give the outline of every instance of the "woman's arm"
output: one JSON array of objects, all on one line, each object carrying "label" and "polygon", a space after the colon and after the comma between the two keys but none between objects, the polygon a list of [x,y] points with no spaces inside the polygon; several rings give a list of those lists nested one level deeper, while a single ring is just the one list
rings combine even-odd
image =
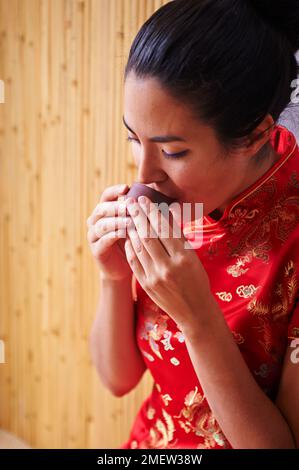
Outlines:
[{"label": "woman's arm", "polygon": [[296,448],[299,448],[299,339],[296,339],[288,348],[285,357],[280,385],[276,401],[276,403],[289,425],[292,431],[296,445]]},{"label": "woman's arm", "polygon": [[90,348],[93,361],[104,385],[116,396],[121,396],[127,393],[136,386],[146,369],[146,366],[137,345],[135,334],[135,327],[134,304],[132,294],[132,280],[130,276],[127,280],[117,281],[112,281],[101,278],[100,298],[95,320],[90,335]]},{"label": "woman's arm", "polygon": [[[224,434],[234,449],[247,448],[252,449],[273,448],[283,448],[287,449],[296,448],[299,440],[299,410],[298,403],[299,389],[299,365],[291,365],[287,355],[284,376],[277,407],[266,395],[257,384],[248,368],[215,300],[214,300],[209,314],[210,324],[203,329],[202,325],[190,324],[183,332],[186,338],[186,345],[196,373],[210,407]],[[295,373],[296,368],[297,378]]]}]

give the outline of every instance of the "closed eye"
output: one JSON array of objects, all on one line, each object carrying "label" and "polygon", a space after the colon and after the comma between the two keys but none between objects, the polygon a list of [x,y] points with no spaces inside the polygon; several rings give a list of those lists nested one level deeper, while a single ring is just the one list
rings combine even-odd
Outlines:
[{"label": "closed eye", "polygon": [[[187,153],[188,155],[188,150],[183,151],[178,153],[170,154],[166,152],[162,149],[162,151],[165,156],[165,158],[179,158],[184,157]],[[132,137],[128,136],[126,140],[132,142],[132,141],[138,143],[140,142],[136,139]]]}]

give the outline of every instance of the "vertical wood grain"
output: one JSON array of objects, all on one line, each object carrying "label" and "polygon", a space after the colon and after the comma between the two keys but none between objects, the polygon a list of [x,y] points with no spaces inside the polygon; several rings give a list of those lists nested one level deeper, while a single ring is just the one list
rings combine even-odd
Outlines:
[{"label": "vertical wood grain", "polygon": [[86,220],[97,203],[104,188],[109,185],[133,181],[136,173],[121,121],[123,101],[123,72],[130,45],[138,29],[151,13],[167,1],[127,0],[0,0],[0,77],[5,83],[5,103],[0,105],[0,337],[6,344],[6,364],[0,364],[0,426],[24,439],[33,447],[56,448],[113,448],[125,441],[138,408],[151,389],[152,381],[147,372],[136,390],[121,399],[113,397],[102,385],[91,363],[88,348],[88,337],[99,295],[97,270],[86,241]]}]

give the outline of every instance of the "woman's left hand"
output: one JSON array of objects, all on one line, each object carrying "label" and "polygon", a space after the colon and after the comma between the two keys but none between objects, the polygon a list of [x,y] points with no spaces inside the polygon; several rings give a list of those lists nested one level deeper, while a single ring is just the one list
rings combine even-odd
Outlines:
[{"label": "woman's left hand", "polygon": [[[173,218],[173,214],[169,210],[169,222],[159,210],[157,205],[151,202],[148,198],[144,198],[145,203],[139,196],[137,203],[131,197],[127,202],[127,208],[133,222],[128,231],[129,236],[125,243],[125,251],[127,259],[136,278],[149,297],[177,323],[181,330],[188,329],[194,325],[198,326],[206,324],[209,315],[209,307],[215,302],[210,289],[210,283],[207,274],[194,250],[184,236],[181,229]],[[187,243],[191,249],[185,248]],[[175,238],[173,234],[179,234]]]}]

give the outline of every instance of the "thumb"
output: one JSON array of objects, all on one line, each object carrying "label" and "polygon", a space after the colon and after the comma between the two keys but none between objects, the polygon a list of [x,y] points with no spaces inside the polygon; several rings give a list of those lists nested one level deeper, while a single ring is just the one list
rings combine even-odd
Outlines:
[{"label": "thumb", "polygon": [[126,190],[129,189],[129,186],[126,184],[122,185],[119,187],[119,189],[118,193],[120,194],[124,194],[128,191]]},{"label": "thumb", "polygon": [[126,194],[129,188],[129,187],[126,183],[125,185],[121,185],[119,190],[118,193],[118,201],[124,201],[125,199],[125,198],[124,194]]}]

